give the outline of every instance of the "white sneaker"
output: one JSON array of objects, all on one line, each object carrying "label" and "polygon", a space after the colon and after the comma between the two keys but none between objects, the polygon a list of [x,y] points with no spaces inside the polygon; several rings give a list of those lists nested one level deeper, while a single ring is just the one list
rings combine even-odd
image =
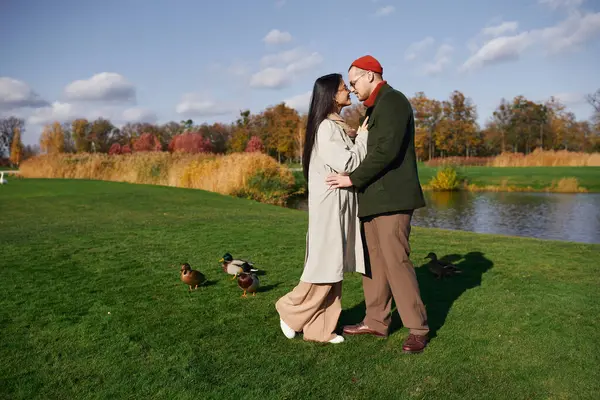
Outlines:
[{"label": "white sneaker", "polygon": [[337,335],[332,339],[327,342],[334,344],[338,344],[344,342],[344,337],[339,335]]},{"label": "white sneaker", "polygon": [[293,329],[288,326],[281,318],[280,321],[280,325],[281,329],[284,334],[288,339],[292,339],[295,337],[296,333]]}]

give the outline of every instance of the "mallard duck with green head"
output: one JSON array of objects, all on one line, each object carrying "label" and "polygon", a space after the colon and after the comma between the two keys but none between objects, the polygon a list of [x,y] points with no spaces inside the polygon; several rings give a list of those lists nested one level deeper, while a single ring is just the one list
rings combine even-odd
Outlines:
[{"label": "mallard duck with green head", "polygon": [[226,253],[219,261],[221,263],[223,271],[231,275],[233,275],[232,280],[236,278],[239,274],[243,272],[247,273],[252,272],[258,272],[258,270],[253,268],[253,263],[240,259],[234,259],[230,253]]},{"label": "mallard duck with green head", "polygon": [[253,296],[255,296],[260,284],[258,276],[252,272],[247,273],[243,272],[239,274],[237,280],[238,286],[244,291],[241,297],[247,297],[247,293],[252,293]]}]

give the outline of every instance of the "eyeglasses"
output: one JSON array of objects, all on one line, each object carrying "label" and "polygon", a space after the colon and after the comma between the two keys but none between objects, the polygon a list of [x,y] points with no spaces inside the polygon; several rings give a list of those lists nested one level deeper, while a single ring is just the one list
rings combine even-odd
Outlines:
[{"label": "eyeglasses", "polygon": [[358,80],[368,73],[369,72],[365,72],[362,74],[353,81],[349,81],[350,87],[355,88],[355,84],[359,81]]}]

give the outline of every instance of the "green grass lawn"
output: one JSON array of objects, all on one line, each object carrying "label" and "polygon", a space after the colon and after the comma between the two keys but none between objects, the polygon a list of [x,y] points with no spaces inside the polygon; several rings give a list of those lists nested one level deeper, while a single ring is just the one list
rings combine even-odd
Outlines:
[{"label": "green grass lawn", "polygon": [[[408,399],[593,399],[600,390],[600,246],[415,228],[412,237],[412,254],[434,337],[425,353],[411,356],[403,354],[400,347],[407,334],[395,314],[392,334],[388,339],[349,337],[342,345],[326,345],[286,339],[280,331],[274,302],[298,282],[304,257],[307,217],[304,212],[188,189],[94,181],[14,179],[0,189],[0,398],[25,399],[141,398],[164,399]],[[252,260],[265,274],[260,276],[262,288],[256,297],[240,298],[241,290],[219,269],[218,260],[226,251]],[[344,282],[342,324],[358,322],[365,313],[359,276],[349,274]],[[437,282],[421,264],[428,251],[457,258],[464,275]],[[179,280],[177,264],[186,261],[206,274],[210,284],[190,293]]]},{"label": "green grass lawn", "polygon": [[[587,189],[591,192],[600,192],[600,167],[488,167],[471,166],[467,167],[458,167],[457,171],[459,175],[467,179],[470,184],[474,184],[478,186],[487,186],[489,185],[500,186],[506,178],[508,186],[525,187],[530,186],[535,189],[542,189],[552,185],[553,180],[557,182],[562,178],[569,177],[576,177],[579,181],[579,185]],[[432,167],[428,167],[423,164],[419,164],[419,176],[422,184],[427,184],[436,173],[438,168]]]},{"label": "green grass lawn", "polygon": [[[523,188],[531,187],[537,190],[543,189],[552,185],[553,181],[558,182],[561,178],[570,177],[576,177],[579,181],[579,186],[586,188],[590,192],[600,192],[600,167],[488,167],[471,166],[467,167],[457,167],[457,171],[461,177],[466,178],[469,184],[474,184],[481,187],[488,186],[501,186],[504,179],[507,180],[507,185]],[[422,185],[426,185],[436,174],[439,167],[429,167],[419,162],[418,167],[419,177]],[[304,183],[304,178],[301,171],[296,171],[294,174],[298,182]]]}]

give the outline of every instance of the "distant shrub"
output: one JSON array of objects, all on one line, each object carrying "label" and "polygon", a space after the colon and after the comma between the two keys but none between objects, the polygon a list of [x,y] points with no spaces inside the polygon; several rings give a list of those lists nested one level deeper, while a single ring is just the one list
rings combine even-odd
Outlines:
[{"label": "distant shrub", "polygon": [[461,181],[455,168],[448,166],[439,170],[429,183],[429,187],[433,190],[440,191],[454,191],[459,189],[461,185]]},{"label": "distant shrub", "polygon": [[189,132],[184,134],[176,135],[170,142],[168,147],[169,151],[174,152],[199,153],[203,153],[212,152],[213,148],[211,141],[207,138],[205,138],[199,133],[193,133]]},{"label": "distant shrub", "polygon": [[247,143],[245,151],[248,152],[264,152],[264,146],[262,140],[257,136],[252,136],[248,143]]},{"label": "distant shrub", "polygon": [[122,151],[121,146],[119,143],[113,143],[110,148],[108,154],[110,155],[121,154]]},{"label": "distant shrub", "polygon": [[134,142],[133,147],[134,152],[145,152],[160,151],[162,150],[162,146],[159,140],[155,135],[148,133],[144,133]]}]

